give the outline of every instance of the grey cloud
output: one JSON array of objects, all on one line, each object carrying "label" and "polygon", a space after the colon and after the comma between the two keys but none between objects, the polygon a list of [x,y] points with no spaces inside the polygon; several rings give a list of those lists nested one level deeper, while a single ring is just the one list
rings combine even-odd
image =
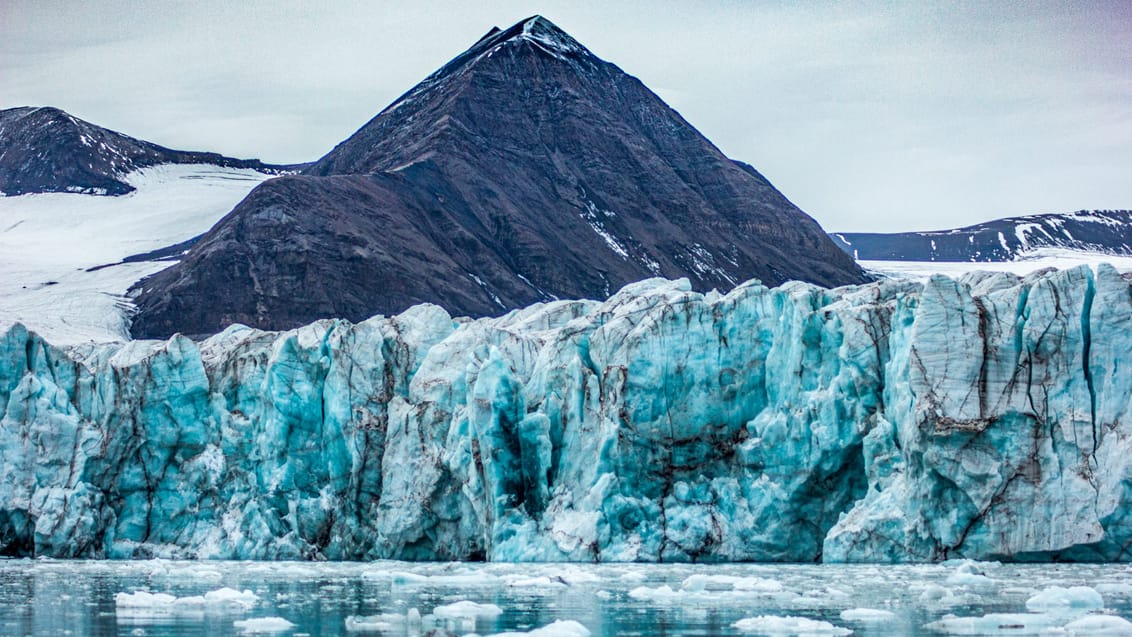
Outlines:
[{"label": "grey cloud", "polygon": [[773,3],[580,2],[416,3],[256,1],[163,2],[18,0],[0,4],[0,106],[54,104],[101,125],[164,144],[283,162],[311,160],[323,154],[395,98],[495,25],[504,26],[535,12],[546,14],[596,52],[651,85],[728,154],[754,164],[799,205],[831,230],[893,230],[955,226],[1004,215],[1089,208],[1132,207],[1130,104],[1132,99],[1132,11],[1125,2]]}]

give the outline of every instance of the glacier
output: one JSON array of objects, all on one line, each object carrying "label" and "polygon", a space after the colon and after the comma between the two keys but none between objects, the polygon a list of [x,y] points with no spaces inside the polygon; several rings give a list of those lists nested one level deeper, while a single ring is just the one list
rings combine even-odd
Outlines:
[{"label": "glacier", "polygon": [[487,560],[492,561],[748,561],[909,562],[951,559],[1124,561],[1132,539],[1132,287],[1108,264],[1026,275],[978,272],[921,281],[893,279],[831,290],[797,282],[770,289],[752,280],[725,294],[692,292],[687,281],[648,280],[628,286],[605,301],[555,301],[480,320],[455,319],[431,304],[357,323],[326,319],[288,332],[264,332],[237,325],[200,342],[184,338],[57,347],[17,323],[0,335],[0,554],[106,558]]}]

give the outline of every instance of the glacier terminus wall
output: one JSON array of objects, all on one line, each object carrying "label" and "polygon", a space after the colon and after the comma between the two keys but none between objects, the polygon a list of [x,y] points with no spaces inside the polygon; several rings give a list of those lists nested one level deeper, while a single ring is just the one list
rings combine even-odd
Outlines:
[{"label": "glacier terminus wall", "polygon": [[1126,560],[1132,535],[1132,299],[1129,282],[1108,265],[1032,274],[981,273],[920,283],[894,280],[829,290],[794,282],[771,290],[751,281],[726,294],[691,292],[687,281],[650,280],[627,287],[604,303],[560,300],[477,321],[455,320],[435,306],[419,305],[398,316],[360,322],[322,321],[289,332],[264,332],[236,325],[200,343],[184,338],[58,349],[18,325],[0,334],[0,554],[122,558],[477,559],[519,561],[922,561],[961,557],[1036,560]]}]

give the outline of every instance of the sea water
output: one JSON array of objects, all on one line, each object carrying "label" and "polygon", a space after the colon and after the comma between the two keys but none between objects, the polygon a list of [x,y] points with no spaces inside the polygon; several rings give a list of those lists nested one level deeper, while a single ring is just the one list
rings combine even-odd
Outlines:
[{"label": "sea water", "polygon": [[461,635],[535,631],[535,635],[753,635],[1080,634],[1121,634],[1132,627],[1132,570],[1131,565],[1023,565],[960,561],[929,565],[733,565],[421,563],[391,562],[360,563],[0,560],[0,635],[228,635],[270,633],[295,636],[361,634],[412,635]]}]

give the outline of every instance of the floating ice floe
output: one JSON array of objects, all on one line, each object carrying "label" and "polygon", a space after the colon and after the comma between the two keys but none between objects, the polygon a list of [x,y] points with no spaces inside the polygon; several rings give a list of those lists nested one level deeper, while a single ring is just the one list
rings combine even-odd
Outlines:
[{"label": "floating ice floe", "polygon": [[1062,635],[1077,637],[1100,635],[1132,635],[1132,623],[1120,617],[1109,615],[1089,615],[1072,619],[1060,612],[1048,613],[994,613],[976,617],[964,617],[948,616],[925,625],[925,629],[951,635],[1041,635],[1045,636]]},{"label": "floating ice floe", "polygon": [[950,585],[978,590],[986,590],[994,588],[996,584],[994,580],[983,573],[978,563],[971,561],[963,561],[947,579],[946,582]]},{"label": "floating ice floe", "polygon": [[881,623],[891,621],[896,619],[896,614],[887,610],[867,608],[855,608],[845,610],[840,613],[840,618],[844,621],[867,623]]},{"label": "floating ice floe", "polygon": [[1120,617],[1105,615],[1091,615],[1066,624],[1063,628],[1069,637],[1087,636],[1123,636],[1132,635],[1132,623]]},{"label": "floating ice floe", "polygon": [[552,577],[548,576],[537,576],[533,577],[521,576],[506,578],[508,587],[525,588],[544,589],[568,586],[569,584],[566,580],[561,577],[557,576]]},{"label": "floating ice floe", "polygon": [[926,606],[937,608],[949,608],[977,602],[978,597],[967,593],[957,593],[951,589],[937,584],[928,584],[923,587],[917,601]]},{"label": "floating ice floe", "polygon": [[[393,573],[389,576],[394,584],[405,586],[436,586],[459,587],[490,585],[496,582],[499,578],[483,573],[428,575],[399,571]],[[369,579],[385,579],[378,573],[368,572],[364,575]]]},{"label": "floating ice floe", "polygon": [[146,591],[137,591],[133,593],[118,592],[114,597],[118,616],[139,616],[159,614],[193,613],[208,610],[222,610],[226,609],[249,610],[259,601],[258,595],[249,590],[240,591],[226,587],[197,596],[178,597],[165,593],[154,593]]},{"label": "floating ice floe", "polygon": [[371,616],[347,616],[344,621],[347,632],[388,632],[397,630],[403,627],[406,623],[406,617],[396,614],[382,614]]},{"label": "floating ice floe", "polygon": [[772,599],[782,602],[790,602],[801,598],[797,593],[785,590],[781,582],[772,579],[750,576],[717,575],[695,574],[684,579],[679,589],[673,589],[669,584],[656,587],[641,586],[631,589],[628,594],[631,598],[646,601],[658,601],[667,602],[677,600],[701,603],[720,603],[740,599]]},{"label": "floating ice floe", "polygon": [[1132,597],[1132,583],[1124,582],[1100,582],[1093,587],[1099,594],[1106,595]]},{"label": "floating ice floe", "polygon": [[775,592],[783,590],[782,584],[777,580],[758,577],[746,577],[740,576],[695,574],[686,578],[681,585],[682,590],[695,592],[707,590],[719,590],[723,591],[730,590],[744,591]]},{"label": "floating ice floe", "polygon": [[275,633],[288,631],[295,627],[295,624],[281,617],[274,616],[270,617],[253,618],[244,620],[238,620],[233,623],[234,627],[245,633],[253,634],[260,633]]},{"label": "floating ice floe", "polygon": [[512,632],[496,633],[490,637],[590,637],[591,633],[585,626],[578,622],[573,620],[558,620],[550,624],[524,632]]},{"label": "floating ice floe", "polygon": [[1026,603],[1027,609],[1033,612],[1057,612],[1098,610],[1104,608],[1104,601],[1102,595],[1092,588],[1084,586],[1075,586],[1067,588],[1059,586],[1050,586],[1028,599]]},{"label": "floating ice floe", "polygon": [[1020,613],[993,613],[976,617],[960,617],[948,615],[937,621],[929,623],[924,627],[929,630],[950,635],[992,635],[999,634],[1022,635],[1036,635],[1050,629],[1060,627],[1064,620],[1050,614]]},{"label": "floating ice floe", "polygon": [[732,627],[744,633],[772,637],[796,636],[800,637],[819,636],[841,636],[853,634],[851,630],[837,626],[825,621],[811,619],[803,617],[766,615],[741,619],[733,623]]},{"label": "floating ice floe", "polygon": [[452,619],[494,619],[503,613],[502,609],[497,605],[488,603],[483,604],[466,600],[435,607],[433,613],[437,618]]}]

